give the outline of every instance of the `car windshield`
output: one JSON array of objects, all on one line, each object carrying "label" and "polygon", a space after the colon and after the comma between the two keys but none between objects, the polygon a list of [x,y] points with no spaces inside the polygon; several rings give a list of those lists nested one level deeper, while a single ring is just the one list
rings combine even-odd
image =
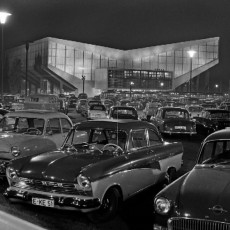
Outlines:
[{"label": "car windshield", "polygon": [[69,135],[67,139],[66,144],[73,146],[76,148],[80,148],[83,145],[87,145],[87,147],[90,145],[96,147],[96,149],[102,150],[104,146],[109,144],[118,146],[123,150],[125,150],[125,146],[127,137],[126,132],[121,130],[107,129],[103,129],[97,128],[99,129],[73,129]]},{"label": "car windshield", "polygon": [[207,164],[212,164],[219,163],[223,162],[230,161],[230,140],[218,140],[214,141],[211,141],[206,143],[203,147],[201,151],[201,155],[200,155],[198,163]]},{"label": "car windshield", "polygon": [[1,132],[8,131],[6,132],[25,133],[35,135],[40,135],[43,133],[44,127],[45,122],[44,119],[35,118],[23,117],[4,117],[0,122],[0,130]]},{"label": "car windshield", "polygon": [[121,109],[114,109],[112,115],[113,118],[126,119],[132,119],[137,117],[137,113],[136,110],[129,108],[125,108]]},{"label": "car windshield", "polygon": [[164,117],[166,119],[176,118],[189,119],[189,115],[187,111],[185,110],[165,110],[163,118]]},{"label": "car windshield", "polygon": [[204,109],[201,107],[190,107],[188,108],[189,112],[200,112]]}]

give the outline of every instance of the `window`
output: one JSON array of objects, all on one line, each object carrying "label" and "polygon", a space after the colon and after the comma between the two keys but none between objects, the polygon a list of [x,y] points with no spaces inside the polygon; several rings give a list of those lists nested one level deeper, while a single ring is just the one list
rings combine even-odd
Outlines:
[{"label": "window", "polygon": [[152,146],[156,145],[161,143],[161,140],[159,136],[152,130],[148,130],[148,133],[147,133],[149,141],[149,145]]},{"label": "window", "polygon": [[48,121],[48,125],[46,131],[47,132],[53,131],[51,132],[54,134],[60,134],[61,132],[61,128],[59,118],[53,118],[55,119],[51,119]]},{"label": "window", "polygon": [[212,164],[214,159],[214,161],[216,160],[225,158],[226,159],[230,159],[230,141],[228,140],[226,141],[217,141],[209,142],[204,146],[202,151],[202,155],[199,161],[199,163],[201,163],[205,161],[207,163],[211,162]]},{"label": "window", "polygon": [[131,136],[131,148],[139,148],[146,147],[147,145],[147,140],[145,131],[144,129],[142,130],[136,130],[132,131]]},{"label": "window", "polygon": [[70,123],[67,119],[63,118],[61,118],[61,122],[63,133],[65,133],[69,132],[69,131],[71,128],[72,127]]}]

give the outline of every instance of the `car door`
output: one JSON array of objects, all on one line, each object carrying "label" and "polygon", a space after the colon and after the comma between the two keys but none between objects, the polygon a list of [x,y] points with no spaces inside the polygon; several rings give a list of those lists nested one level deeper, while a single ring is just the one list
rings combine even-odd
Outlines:
[{"label": "car door", "polygon": [[61,118],[60,120],[61,122],[62,136],[62,142],[64,141],[67,135],[72,127],[72,125],[69,120],[65,118]]},{"label": "car door", "polygon": [[59,118],[52,118],[47,121],[46,132],[45,130],[46,135],[46,139],[47,138],[51,140],[56,143],[57,148],[61,147],[62,143],[63,143],[64,139],[62,132],[61,123]]},{"label": "car door", "polygon": [[131,130],[129,140],[128,149],[128,153],[127,157],[129,158],[129,162],[131,162],[131,167],[130,171],[132,175],[130,177],[128,182],[127,183],[127,188],[129,188],[131,194],[133,191],[134,193],[151,185],[155,184],[156,178],[155,179],[155,174],[159,174],[159,164],[156,162],[154,160],[150,154],[149,149],[147,137],[147,130],[145,129],[137,129],[135,130]]}]

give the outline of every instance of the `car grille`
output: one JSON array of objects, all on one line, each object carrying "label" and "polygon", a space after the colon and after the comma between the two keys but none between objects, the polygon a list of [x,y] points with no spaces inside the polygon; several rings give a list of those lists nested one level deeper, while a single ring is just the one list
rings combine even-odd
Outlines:
[{"label": "car grille", "polygon": [[20,188],[45,192],[52,193],[58,193],[62,194],[75,195],[92,196],[92,191],[86,191],[82,190],[78,184],[70,183],[53,182],[49,181],[44,181],[32,179],[24,178],[20,177],[19,180],[21,181],[13,185],[16,186],[14,187]]},{"label": "car grille", "polygon": [[168,222],[168,228],[171,230],[230,230],[230,223],[221,222],[208,220],[200,219],[181,218],[170,218]]}]

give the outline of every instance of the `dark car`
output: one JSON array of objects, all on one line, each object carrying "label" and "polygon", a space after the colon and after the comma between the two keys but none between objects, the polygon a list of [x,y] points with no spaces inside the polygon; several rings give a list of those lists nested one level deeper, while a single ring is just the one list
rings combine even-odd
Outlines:
[{"label": "dark car", "polygon": [[230,186],[230,129],[222,129],[224,130],[217,131],[210,135],[202,142],[197,163],[192,170],[181,177],[157,194],[154,200],[154,208],[155,212],[154,219],[154,229],[157,230],[167,229],[174,230],[182,229],[201,230],[206,229],[211,230],[230,229],[230,204],[229,200]]},{"label": "dark car", "polygon": [[167,179],[170,182],[181,167],[183,151],[183,145],[179,142],[164,142],[155,126],[147,122],[130,120],[114,120],[105,119],[86,121],[75,125],[69,133],[61,149],[34,156],[25,157],[12,161],[7,169],[7,175],[9,186],[5,192],[5,196],[12,200],[16,200],[35,205],[56,208],[77,210],[88,213],[91,220],[98,221],[102,221],[112,218],[117,212],[120,206],[121,202],[149,187],[158,183],[163,182]]},{"label": "dark car", "polygon": [[128,106],[112,106],[109,110],[108,114],[108,118],[117,119],[131,119],[138,120],[138,115],[137,111],[134,107]]},{"label": "dark car", "polygon": [[190,119],[190,116],[188,110],[178,107],[159,107],[156,113],[156,116],[151,118],[151,122],[156,125],[159,130],[162,134],[170,134],[168,135],[177,134],[184,134],[195,135],[196,133],[196,126],[195,122]]},{"label": "dark car", "polygon": [[196,125],[197,133],[207,135],[217,130],[223,129],[227,127],[230,127],[230,111],[223,109],[206,109],[204,110],[203,110],[200,116],[195,116],[192,118],[196,121]]}]

